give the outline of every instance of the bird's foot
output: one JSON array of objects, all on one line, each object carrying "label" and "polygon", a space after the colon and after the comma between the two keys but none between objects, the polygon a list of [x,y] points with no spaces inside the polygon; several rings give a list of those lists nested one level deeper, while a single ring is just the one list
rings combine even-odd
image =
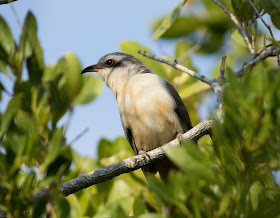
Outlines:
[{"label": "bird's foot", "polygon": [[180,146],[183,140],[184,140],[183,135],[182,133],[178,133],[176,137],[178,139]]},{"label": "bird's foot", "polygon": [[137,153],[140,155],[146,160],[150,160],[151,159],[147,152],[143,150],[141,150]]}]

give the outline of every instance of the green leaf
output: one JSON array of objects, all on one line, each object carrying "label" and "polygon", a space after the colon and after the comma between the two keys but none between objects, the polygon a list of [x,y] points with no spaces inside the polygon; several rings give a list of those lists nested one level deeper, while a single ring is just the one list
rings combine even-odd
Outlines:
[{"label": "green leaf", "polygon": [[183,100],[184,99],[185,99],[190,97],[196,94],[201,93],[201,92],[210,90],[211,88],[208,84],[202,83],[199,81],[198,81],[194,83],[185,87],[181,90],[180,89],[179,94]]},{"label": "green leaf", "polygon": [[219,205],[219,209],[218,212],[219,216],[221,216],[227,211],[229,206],[231,202],[231,198],[230,193],[223,193],[223,195]]},{"label": "green leaf", "polygon": [[30,12],[29,12],[26,17],[25,20],[21,35],[19,45],[19,53],[23,59],[25,59],[31,56],[36,42],[37,24],[34,15]]},{"label": "green leaf", "polygon": [[209,161],[193,142],[184,142],[186,143],[184,147],[171,147],[165,150],[167,155],[176,165],[187,173],[191,174],[194,178],[199,178],[204,179],[208,181],[216,181],[216,177],[214,171],[209,167],[210,163]]},{"label": "green leaf", "polygon": [[143,199],[140,197],[136,197],[136,199],[134,201],[133,208],[133,212],[134,216],[138,216],[136,217],[140,216],[140,215],[145,213],[145,207],[143,203]]},{"label": "green leaf", "polygon": [[252,186],[251,185],[250,190],[249,192],[252,206],[253,210],[256,210],[258,206],[259,202],[259,196],[260,192],[262,189],[262,187],[259,181],[255,181],[257,182],[254,182]]},{"label": "green leaf", "polygon": [[280,1],[278,0],[271,0],[271,3],[278,9],[280,9]]},{"label": "green leaf", "polygon": [[55,131],[54,134],[51,139],[49,143],[48,148],[49,148],[47,157],[43,164],[40,167],[44,170],[42,171],[46,171],[47,167],[55,161],[59,155],[62,147],[64,144],[64,138],[62,134],[62,129],[58,130]]},{"label": "green leaf", "polygon": [[7,24],[4,19],[0,16],[0,54],[0,59],[8,63],[8,61],[9,57],[13,55],[15,50],[15,43],[12,36],[11,32]]},{"label": "green leaf", "polygon": [[7,130],[8,129],[11,122],[17,112],[21,106],[22,102],[22,96],[20,93],[12,98],[8,104],[5,114],[1,117],[0,124],[1,124],[0,129],[0,139],[3,135]]},{"label": "green leaf", "polygon": [[270,14],[271,11],[275,9],[275,8],[271,0],[260,0],[260,3],[262,7],[263,7],[266,12]]},{"label": "green leaf", "polygon": [[[161,37],[162,38],[170,39],[177,38],[187,35],[202,28],[201,21],[198,19],[194,17],[185,17],[179,16],[174,22],[170,28],[165,31]],[[152,28],[154,29],[158,29],[158,27],[162,22],[162,20],[158,20],[152,24]]]},{"label": "green leaf", "polygon": [[29,75],[29,79],[32,84],[39,84],[45,68],[43,60],[43,52],[39,42],[38,38],[36,38],[34,46],[34,51],[32,55],[27,60],[27,66]]},{"label": "green leaf", "polygon": [[254,14],[254,10],[250,4],[247,0],[231,0],[231,3],[236,15],[241,18],[240,19],[240,20],[245,21],[247,21],[253,18]]},{"label": "green leaf", "polygon": [[272,22],[277,29],[280,29],[280,10],[273,10],[270,14]]},{"label": "green leaf", "polygon": [[26,110],[27,111],[31,111],[32,109],[31,110],[32,104],[31,106],[32,100],[32,87],[30,82],[29,81],[25,81],[17,80],[14,86],[14,92],[15,94],[22,93],[23,95],[22,109]]},{"label": "green leaf", "polygon": [[231,3],[232,7],[237,15],[240,13],[240,7],[242,3],[243,0],[231,0]]},{"label": "green leaf", "polygon": [[178,4],[178,5],[162,22],[160,26],[156,29],[153,35],[153,40],[155,40],[157,39],[165,33],[168,28],[172,25],[175,20],[179,15],[181,11],[182,8],[186,2],[186,0],[185,0]]},{"label": "green leaf", "polygon": [[82,88],[83,79],[80,73],[82,70],[80,62],[76,55],[72,53],[66,53],[64,56],[65,63],[63,71],[64,71],[62,79],[60,84],[61,88],[67,92],[69,97],[71,101],[75,99],[75,98],[80,92]]},{"label": "green leaf", "polygon": [[65,199],[61,199],[59,202],[60,209],[61,215],[61,217],[66,217],[64,218],[69,217],[70,217],[70,213],[71,209],[69,204],[67,200]]},{"label": "green leaf", "polygon": [[121,207],[117,205],[118,206],[113,206],[112,210],[111,211],[111,216],[109,217],[116,218],[126,218],[127,216],[126,217],[125,213]]},{"label": "green leaf", "polygon": [[142,45],[136,42],[132,41],[124,41],[120,43],[120,50],[125,53],[133,55],[136,58],[143,62],[144,64],[152,69],[154,73],[158,74],[159,76],[166,77],[166,73],[162,64],[156,61],[150,59],[139,54],[138,51],[138,50],[142,50],[147,51],[147,52],[152,54],[152,53],[149,49]]},{"label": "green leaf", "polygon": [[104,138],[103,138],[99,141],[97,153],[98,153],[98,157],[99,161],[100,159],[112,156],[112,150],[111,152],[112,142]]},{"label": "green leaf", "polygon": [[74,101],[77,104],[86,104],[90,103],[100,95],[103,89],[103,85],[102,81],[99,77],[95,77],[90,75],[86,75],[84,76],[83,77],[83,84],[82,88],[80,92],[77,96]]},{"label": "green leaf", "polygon": [[121,152],[127,151],[126,152],[130,153],[130,156],[133,156],[134,154],[134,153],[130,145],[127,140],[123,137],[119,137],[115,139],[112,144],[111,149],[112,155],[117,154]]},{"label": "green leaf", "polygon": [[176,60],[180,61],[182,64],[184,66],[195,71],[197,71],[197,69],[193,66],[192,61],[189,55],[186,59],[184,56],[189,49],[195,45],[190,44],[185,41],[181,41],[176,44],[175,52],[175,56]]},{"label": "green leaf", "polygon": [[156,178],[151,176],[148,180],[149,181],[148,183],[150,187],[159,199],[166,205],[176,205],[178,200],[174,199],[173,193],[172,195],[172,190],[167,188],[167,184],[163,183],[163,182]]},{"label": "green leaf", "polygon": [[8,72],[6,67],[6,63],[1,60],[0,61],[0,72],[5,72],[3,73],[8,74]]},{"label": "green leaf", "polygon": [[280,48],[280,41],[275,40],[271,38],[269,39],[272,41],[273,45],[279,48]]},{"label": "green leaf", "polygon": [[247,21],[253,18],[254,14],[254,10],[248,1],[243,1],[243,3],[241,5],[240,10],[240,14],[241,18],[245,21]]},{"label": "green leaf", "polygon": [[236,30],[235,29],[231,35],[232,40],[238,44],[243,47],[246,47],[247,49],[247,45],[243,38],[237,29]]},{"label": "green leaf", "polygon": [[161,214],[155,213],[147,213],[149,214],[144,214],[138,217],[139,218],[166,218],[167,216]]},{"label": "green leaf", "polygon": [[280,194],[279,190],[268,190],[266,191],[266,195],[264,198],[260,199],[259,205],[254,212],[247,216],[249,218],[254,218],[273,217],[278,217],[280,213],[280,208],[278,204],[278,203],[280,200]]}]

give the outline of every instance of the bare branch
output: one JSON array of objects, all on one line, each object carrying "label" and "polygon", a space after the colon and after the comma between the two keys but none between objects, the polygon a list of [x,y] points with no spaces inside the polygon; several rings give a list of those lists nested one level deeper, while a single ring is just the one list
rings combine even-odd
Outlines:
[{"label": "bare branch", "polygon": [[16,0],[0,0],[0,6],[2,4],[6,4],[11,3],[15,1],[18,1]]},{"label": "bare branch", "polygon": [[280,50],[276,51],[277,62],[279,67],[280,67],[280,56],[279,51]]},{"label": "bare branch", "polygon": [[252,60],[251,59],[249,63],[245,65],[240,69],[236,72],[236,75],[240,77],[243,76],[244,71],[251,67],[255,66],[257,63],[271,56],[276,56],[279,51],[279,49],[275,49],[274,45],[273,47],[272,45],[271,49],[267,50],[267,52],[259,56]]},{"label": "bare branch", "polygon": [[262,22],[267,28],[269,30],[270,34],[274,40],[274,38],[273,33],[271,29],[270,25],[267,24],[264,20],[259,12],[255,6],[251,1],[252,0],[247,0],[252,7],[255,11],[258,17],[259,18],[260,18]]},{"label": "bare branch", "polygon": [[224,10],[224,12],[228,14],[230,18],[235,24],[242,35],[244,39],[247,44],[251,54],[254,54],[255,52],[253,47],[244,29],[238,20],[234,15],[234,14],[229,11],[222,3],[217,0],[213,0],[213,2],[214,2]]},{"label": "bare branch", "polygon": [[223,85],[225,82],[225,76],[224,78],[225,70],[225,65],[227,56],[223,56],[222,59],[220,70],[220,74],[218,78],[218,84],[216,88],[215,87],[214,91],[216,90],[217,97],[217,101],[219,105],[219,107],[221,114],[221,121],[223,121],[224,117],[224,110],[222,98]]},{"label": "bare branch", "polygon": [[69,142],[70,145],[73,144],[78,140],[85,134],[89,131],[89,128],[86,128],[73,139]]},{"label": "bare branch", "polygon": [[271,47],[273,44],[269,44],[265,46],[257,51],[254,58],[261,54],[263,51],[267,51],[267,48]]},{"label": "bare branch", "polygon": [[199,80],[210,85],[215,81],[211,79],[206,77],[206,76],[200,74],[181,65],[176,62],[172,62],[162,58],[157,57],[154,55],[150,54],[145,51],[139,50],[138,53],[142,54],[144,56],[149,58],[166,64],[173,67],[174,68],[186,73],[191,76],[194,77]]},{"label": "bare branch", "polygon": [[220,76],[219,77],[223,79],[224,79],[225,67],[226,60],[227,56],[223,56],[222,59],[220,70]]},{"label": "bare branch", "polygon": [[[104,182],[122,174],[130,172],[138,169],[145,165],[150,164],[165,157],[165,149],[172,146],[173,147],[180,146],[178,139],[174,139],[174,140],[163,146],[155,149],[146,153],[149,158],[145,158],[143,155],[139,155],[131,157],[103,168],[96,169],[96,170],[87,174],[80,176],[69,181],[65,182],[60,185],[60,191],[66,196],[76,192],[93,185]],[[196,140],[203,136],[203,135],[210,134],[213,124],[213,120],[204,120],[187,132],[183,134],[183,139],[188,140]],[[36,193],[33,197],[33,202],[37,202],[45,198],[50,194],[48,189],[44,189]]]}]

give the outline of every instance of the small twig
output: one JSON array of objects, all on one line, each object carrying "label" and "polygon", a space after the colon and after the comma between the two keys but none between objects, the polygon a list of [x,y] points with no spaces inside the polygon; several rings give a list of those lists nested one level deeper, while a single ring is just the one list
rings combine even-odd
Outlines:
[{"label": "small twig", "polygon": [[[256,50],[255,45],[255,36],[256,32],[255,29],[253,34],[253,30],[251,35],[252,41],[252,47],[254,50],[255,51]],[[253,56],[255,54],[254,52]]]},{"label": "small twig", "polygon": [[[267,51],[267,48],[271,47],[273,44],[269,44],[267,45],[266,45],[262,48],[257,51],[254,58],[261,54],[263,51]],[[265,44],[266,44],[266,43],[265,42]]]},{"label": "small twig", "polygon": [[87,128],[85,129],[73,139],[69,142],[70,146],[71,144],[75,144],[73,143],[75,142],[81,138],[82,136],[88,132],[89,128]]},{"label": "small twig", "polygon": [[0,6],[2,4],[6,4],[11,3],[15,1],[18,1],[16,0],[0,0]]},{"label": "small twig", "polygon": [[224,11],[224,12],[228,14],[230,18],[235,24],[242,35],[244,39],[247,44],[251,54],[254,54],[255,52],[249,39],[244,29],[238,20],[234,15],[234,14],[229,11],[222,3],[217,0],[213,0],[213,2],[220,6]]},{"label": "small twig", "polygon": [[207,31],[205,30],[202,35],[198,42],[192,47],[182,55],[180,55],[182,56],[178,58],[178,62],[181,63],[187,58],[189,57],[198,50],[200,49],[203,43],[203,42],[207,35]]},{"label": "small twig", "polygon": [[248,21],[248,22],[247,26],[250,27],[255,21],[258,17],[257,15],[254,15],[254,17]]},{"label": "small twig", "polygon": [[274,39],[273,33],[271,29],[270,25],[267,24],[264,20],[259,12],[255,6],[251,1],[252,0],[247,0],[252,7],[255,11],[257,15],[261,20],[262,22],[266,27],[269,31],[272,38]]},{"label": "small twig", "polygon": [[240,77],[243,76],[244,71],[251,67],[255,66],[257,63],[271,56],[276,56],[276,53],[279,52],[279,49],[275,49],[274,45],[273,47],[272,45],[271,49],[267,50],[267,52],[259,56],[252,60],[247,64],[243,66],[242,67],[242,68],[237,71],[236,74],[236,75]]},{"label": "small twig", "polygon": [[224,117],[224,110],[222,98],[222,88],[225,81],[225,77],[224,76],[225,72],[225,68],[226,60],[227,56],[223,56],[222,59],[220,70],[220,74],[218,80],[218,82],[220,86],[219,88],[220,88],[217,93],[217,102],[218,102],[221,115],[221,120],[223,123]]},{"label": "small twig", "polygon": [[224,79],[225,67],[226,60],[227,56],[223,56],[222,59],[220,70],[220,76],[219,77],[223,79]]},{"label": "small twig", "polygon": [[280,67],[280,56],[279,51],[280,50],[276,51],[276,55],[277,59],[278,67]]},{"label": "small twig", "polygon": [[181,65],[176,62],[172,62],[162,58],[157,57],[154,55],[150,54],[145,51],[139,50],[138,53],[142,54],[144,56],[149,58],[166,64],[173,67],[174,68],[186,73],[191,76],[194,77],[199,80],[210,85],[215,81],[211,79],[206,77],[206,76],[200,74]]}]

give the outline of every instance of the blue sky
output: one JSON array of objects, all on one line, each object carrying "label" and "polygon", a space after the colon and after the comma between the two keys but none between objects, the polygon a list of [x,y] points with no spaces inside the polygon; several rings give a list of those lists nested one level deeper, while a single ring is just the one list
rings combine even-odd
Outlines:
[{"label": "blue sky", "polygon": [[[119,43],[125,40],[131,40],[136,41],[150,48],[158,54],[165,52],[171,53],[171,46],[163,42],[152,41],[152,32],[150,27],[153,20],[158,17],[170,13],[173,9],[181,1],[159,0],[152,0],[132,1],[128,0],[116,1],[105,0],[101,1],[85,0],[81,1],[65,0],[38,0],[34,1],[28,0],[19,0],[11,4],[0,6],[0,14],[8,23],[12,31],[15,38],[19,36],[24,19],[29,10],[35,15],[38,26],[38,34],[44,53],[44,59],[46,64],[56,63],[61,56],[67,52],[74,52],[79,58],[83,67],[96,63],[100,57],[107,53],[119,50]],[[95,156],[97,143],[102,136],[112,140],[119,136],[123,136],[123,132],[119,116],[117,105],[113,95],[107,87],[105,87],[100,97],[91,104],[86,106],[77,106],[75,110],[66,136],[69,142],[85,129],[89,127],[89,131],[73,144],[74,149],[83,155]],[[4,81],[3,75],[0,79]]]}]

